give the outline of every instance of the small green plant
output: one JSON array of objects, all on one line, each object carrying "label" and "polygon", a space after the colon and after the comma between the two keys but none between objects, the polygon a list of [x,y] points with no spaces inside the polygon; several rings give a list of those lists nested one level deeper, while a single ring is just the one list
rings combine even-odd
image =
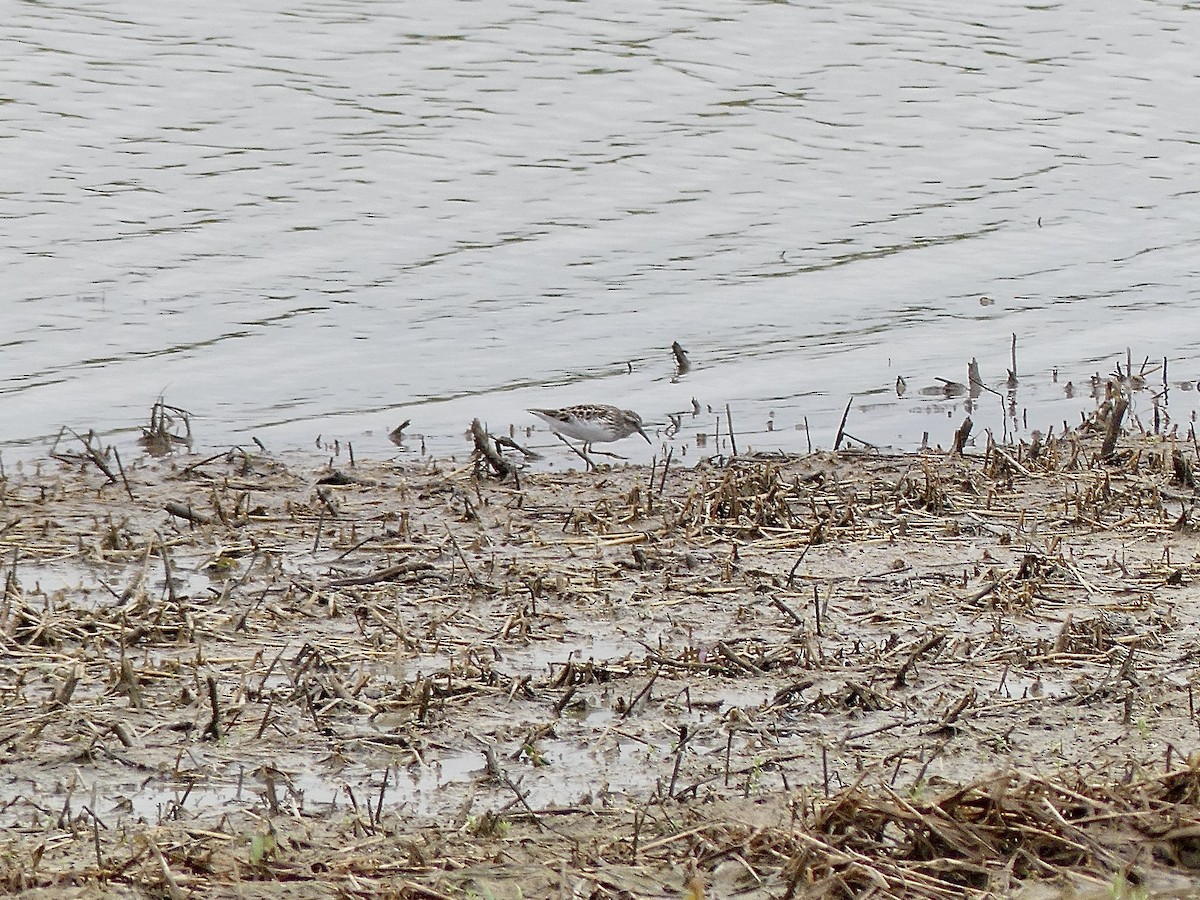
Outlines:
[{"label": "small green plant", "polygon": [[1128,881],[1125,872],[1121,871],[1114,876],[1113,883],[1109,886],[1108,893],[1114,900],[1146,900],[1148,893],[1146,888],[1139,884],[1134,884]]},{"label": "small green plant", "polygon": [[253,836],[250,843],[249,858],[250,865],[259,866],[276,854],[278,846],[273,829],[268,829],[267,831],[258,833]]},{"label": "small green plant", "polygon": [[527,743],[522,747],[522,752],[529,760],[534,767],[550,766],[550,762],[538,748],[531,743]]},{"label": "small green plant", "polygon": [[505,837],[511,829],[511,823],[495,812],[490,810],[477,817],[469,817],[466,827],[467,832],[478,837]]},{"label": "small green plant", "polygon": [[757,793],[760,789],[762,784],[763,768],[765,761],[762,756],[756,756],[753,761],[751,769],[747,777],[747,781],[744,793],[746,797],[753,793]]}]

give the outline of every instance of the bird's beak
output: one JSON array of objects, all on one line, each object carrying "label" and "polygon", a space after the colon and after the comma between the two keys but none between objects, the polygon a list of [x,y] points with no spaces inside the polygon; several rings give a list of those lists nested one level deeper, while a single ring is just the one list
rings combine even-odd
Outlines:
[{"label": "bird's beak", "polygon": [[652,439],[646,433],[640,425],[637,428],[638,433],[649,443],[653,443]]}]

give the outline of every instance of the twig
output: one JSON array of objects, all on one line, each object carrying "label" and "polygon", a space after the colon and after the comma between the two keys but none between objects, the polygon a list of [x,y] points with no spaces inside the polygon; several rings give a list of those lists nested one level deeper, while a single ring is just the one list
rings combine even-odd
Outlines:
[{"label": "twig", "polygon": [[513,468],[501,455],[490,439],[490,436],[477,417],[472,421],[470,430],[472,434],[477,470],[479,461],[486,461],[496,475],[502,479],[513,472]]},{"label": "twig", "polygon": [[813,603],[815,619],[815,632],[818,637],[823,636],[822,631],[821,614],[819,594],[818,586],[814,582],[813,587]]},{"label": "twig", "polygon": [[470,565],[457,541],[447,525],[446,531],[457,554],[467,572],[472,584],[476,587],[491,591],[496,591],[495,587],[483,581],[477,577]]},{"label": "twig", "polygon": [[671,778],[667,794],[668,798],[675,798],[675,789],[686,745],[691,736],[686,724],[679,726],[679,742],[676,749],[675,759]]},{"label": "twig", "polygon": [[629,717],[632,713],[636,705],[643,697],[647,695],[655,682],[662,668],[656,668],[647,683],[638,694],[632,699],[622,715],[623,719]]},{"label": "twig", "polygon": [[594,463],[586,453],[586,452],[577,448],[572,444],[563,436],[555,432],[556,437],[584,461],[588,471],[594,470],[596,467]]},{"label": "twig", "polygon": [[120,477],[130,499],[133,500],[135,499],[131,488],[124,471],[119,452],[115,446],[112,449],[116,460]]},{"label": "twig", "polygon": [[383,804],[390,773],[390,765],[385,766],[385,773],[380,788],[378,800],[375,811],[375,824],[378,828],[381,820]]},{"label": "twig", "polygon": [[779,598],[776,595],[771,601],[774,606],[782,612],[789,616],[795,625],[800,626],[804,624],[803,618],[788,606]]},{"label": "twig", "polygon": [[181,503],[176,501],[168,501],[164,506],[165,510],[172,515],[186,520],[192,523],[200,525],[206,525],[211,523],[211,517],[196,511],[188,504]]},{"label": "twig", "polygon": [[218,741],[222,736],[222,729],[220,721],[220,710],[216,679],[212,674],[208,674],[206,679],[212,718],[202,732],[202,738],[211,738]]},{"label": "twig", "polygon": [[[321,508],[317,525],[315,531],[313,543],[311,551],[314,555],[318,552],[327,508],[328,504],[323,504]],[[318,489],[318,496],[320,496],[320,492]]]},{"label": "twig", "polygon": [[917,659],[930,650],[935,648],[943,642],[946,636],[946,632],[936,632],[928,637],[918,646],[912,652],[898,670],[893,683],[894,690],[906,686],[906,675],[915,663]]},{"label": "twig", "polygon": [[999,456],[1010,466],[1015,469],[1023,475],[1030,478],[1034,477],[1033,473],[1019,462],[1010,454],[997,445],[993,445],[990,451]]},{"label": "twig", "polygon": [[174,584],[172,569],[169,556],[169,549],[161,533],[157,535],[163,563],[165,580],[169,598],[172,603],[178,605],[181,618],[183,613],[182,607],[177,596]]},{"label": "twig", "polygon": [[330,587],[340,587],[366,585],[395,580],[402,576],[434,568],[433,564],[424,560],[409,560],[402,563],[359,576],[349,576],[330,580],[326,585]]},{"label": "twig", "polygon": [[1114,459],[1116,445],[1121,429],[1121,424],[1129,404],[1127,397],[1122,393],[1115,401],[1108,422],[1100,453],[1101,460],[1111,463]]},{"label": "twig", "polygon": [[198,468],[229,454],[230,451],[222,451],[211,456],[188,465],[181,470],[181,475],[188,476]]},{"label": "twig", "polygon": [[798,569],[813,544],[812,544],[811,540],[804,548],[789,572],[787,581],[789,589],[793,586],[793,582],[796,570]]},{"label": "twig", "polygon": [[750,662],[734,650],[724,641],[719,641],[717,645],[718,649],[724,657],[739,667],[754,675],[760,675],[764,674],[762,669]]},{"label": "twig", "polygon": [[962,456],[966,442],[973,427],[973,422],[969,415],[955,432],[953,445],[951,451],[951,455]]},{"label": "twig", "polygon": [[185,896],[174,876],[165,857],[153,839],[147,836],[144,838],[156,860],[167,886],[168,894],[172,900],[184,900]]},{"label": "twig", "polygon": [[578,688],[576,684],[571,684],[560,699],[555,704],[554,709],[555,717],[561,717],[563,711],[574,696]]},{"label": "twig", "polygon": [[839,449],[844,433],[845,426],[847,421],[849,412],[854,398],[851,396],[847,403],[837,431],[833,448],[835,452]]}]

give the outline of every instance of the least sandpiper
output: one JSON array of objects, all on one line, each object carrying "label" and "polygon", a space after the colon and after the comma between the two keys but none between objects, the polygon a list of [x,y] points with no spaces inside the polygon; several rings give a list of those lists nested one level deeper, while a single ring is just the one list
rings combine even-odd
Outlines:
[{"label": "least sandpiper", "polygon": [[616,441],[638,432],[648,443],[653,443],[644,430],[642,420],[636,412],[607,405],[581,404],[558,409],[533,409],[527,410],[547,422],[556,434],[573,438],[583,442],[583,453],[585,457],[592,444]]}]

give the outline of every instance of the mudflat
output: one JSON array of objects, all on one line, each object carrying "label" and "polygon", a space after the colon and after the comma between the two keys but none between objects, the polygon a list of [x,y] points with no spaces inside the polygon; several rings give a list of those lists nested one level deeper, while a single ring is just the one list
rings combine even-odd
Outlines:
[{"label": "mudflat", "polygon": [[403,461],[253,452],[146,457],[104,470],[90,455],[8,468],[0,482],[0,888],[33,896],[720,898],[1046,896],[1188,896],[1200,867],[1200,731],[1194,695],[1200,639],[1193,440],[1138,433],[1102,447],[1103,428],[1088,424],[1032,445],[917,454],[853,453],[739,457],[683,468],[615,466],[589,472],[491,477],[478,460]]}]

